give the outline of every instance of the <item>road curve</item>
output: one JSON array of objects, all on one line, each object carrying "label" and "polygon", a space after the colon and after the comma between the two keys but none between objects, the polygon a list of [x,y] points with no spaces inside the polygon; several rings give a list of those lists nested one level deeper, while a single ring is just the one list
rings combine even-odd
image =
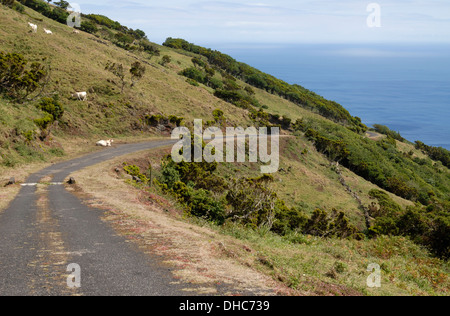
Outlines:
[{"label": "road curve", "polygon": [[[0,296],[49,296],[72,295],[99,296],[180,296],[187,292],[181,290],[190,286],[180,284],[173,277],[168,267],[163,265],[157,258],[141,252],[123,238],[117,235],[110,226],[100,219],[104,211],[90,208],[82,203],[77,197],[65,190],[64,185],[50,185],[46,186],[24,186],[16,198],[4,212],[0,213]],[[72,160],[53,165],[29,176],[25,183],[38,183],[41,178],[52,176],[52,183],[62,183],[73,172],[125,154],[166,146],[174,143],[172,140],[123,145],[107,149]],[[68,269],[69,264],[75,264],[75,268]]]}]

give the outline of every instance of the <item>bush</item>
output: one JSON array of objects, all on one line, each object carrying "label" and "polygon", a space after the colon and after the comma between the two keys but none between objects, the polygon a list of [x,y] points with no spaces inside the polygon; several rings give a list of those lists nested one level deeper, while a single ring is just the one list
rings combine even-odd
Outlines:
[{"label": "bush", "polygon": [[35,119],[34,121],[37,126],[43,131],[47,130],[47,129],[54,121],[54,119],[52,115],[47,113],[43,118]]},{"label": "bush", "polygon": [[404,211],[399,205],[392,201],[386,193],[376,190],[371,190],[369,195],[377,199],[380,205],[380,210],[377,212],[375,221],[369,229],[369,236],[374,237],[382,235],[393,236],[403,236],[408,237],[414,242],[428,248],[432,253],[441,258],[447,259],[450,255],[450,217],[447,211],[441,210],[436,206],[431,205],[427,208],[417,207],[409,207]]},{"label": "bush", "polygon": [[284,201],[280,200],[277,200],[275,206],[275,220],[271,231],[283,236],[293,233],[291,232],[303,232],[307,222],[308,222],[308,218],[301,210],[287,207]]},{"label": "bush", "polygon": [[187,77],[186,82],[193,86],[198,87],[200,86],[198,82],[197,81],[193,79],[188,78]]},{"label": "bush", "polygon": [[162,184],[167,191],[167,189],[171,189],[173,188],[175,183],[180,182],[181,182],[181,177],[174,164],[167,161],[163,163],[162,168],[161,175],[158,180],[160,184]]},{"label": "bush", "polygon": [[351,225],[349,221],[346,217],[344,213],[333,210],[333,211],[330,217],[326,211],[320,209],[316,209],[311,217],[308,221],[305,227],[304,232],[306,234],[322,237],[328,237],[349,238],[362,239],[364,235],[355,227]]},{"label": "bush", "polygon": [[170,56],[166,55],[164,55],[161,60],[161,65],[166,66],[166,65],[171,63],[172,62],[172,58]]},{"label": "bush", "polygon": [[44,68],[44,66],[39,63],[33,63],[27,68],[28,62],[22,55],[14,53],[7,53],[0,51],[0,92],[5,94],[10,97],[15,99],[20,102],[22,101],[38,89],[42,80],[47,76],[47,72]]},{"label": "bush", "polygon": [[312,129],[308,129],[305,135],[307,138],[315,144],[316,149],[324,154],[334,161],[341,161],[346,164],[347,159],[350,154],[349,150],[347,149],[347,145],[344,141],[338,140],[333,140],[328,138],[321,135],[316,131]]},{"label": "bush", "polygon": [[1,0],[1,4],[6,5],[4,6],[12,7],[15,1],[16,0]]},{"label": "bush", "polygon": [[432,250],[435,254],[441,258],[448,259],[450,258],[450,216],[440,216],[433,220],[431,224],[429,235],[429,243]]},{"label": "bush", "polygon": [[418,141],[417,140],[415,144],[416,149],[422,150],[425,153],[432,159],[436,161],[441,161],[443,165],[447,167],[448,168],[450,168],[450,151],[446,150],[445,148],[439,147],[434,147],[426,145],[422,142]]},{"label": "bush", "polygon": [[62,104],[59,102],[57,97],[51,98],[50,98],[44,97],[46,98],[42,98],[38,105],[36,107],[41,110],[51,115],[52,115],[54,121],[60,120],[64,114],[64,110]]},{"label": "bush", "polygon": [[225,220],[225,209],[222,203],[215,200],[210,191],[202,189],[196,190],[191,189],[191,193],[187,202],[189,210],[190,215],[206,219],[211,221],[219,225],[223,224]]},{"label": "bush", "polygon": [[65,9],[57,7],[55,8],[54,8],[48,16],[50,18],[62,24],[63,24],[67,23],[67,19],[69,16],[69,14]]},{"label": "bush", "polygon": [[18,12],[20,13],[24,13],[25,11],[25,7],[19,3],[15,2],[13,6],[13,9]]},{"label": "bush", "polygon": [[191,68],[184,69],[180,74],[186,77],[196,81],[200,83],[206,83],[206,74],[202,71],[194,67],[189,67]]},{"label": "bush", "polygon": [[95,34],[98,30],[97,26],[95,24],[88,20],[84,20],[81,22],[80,29],[83,31],[91,34]]},{"label": "bush", "polygon": [[391,130],[386,126],[378,124],[374,124],[373,126],[376,132],[386,135],[391,138],[399,141],[404,142],[405,140],[399,133]]},{"label": "bush", "polygon": [[233,181],[229,186],[229,190],[226,196],[226,200],[232,209],[229,214],[229,217],[234,221],[254,227],[265,227],[270,230],[273,228],[276,216],[275,206],[277,199],[276,193],[269,189],[269,185],[273,180],[273,178],[269,176],[261,176],[263,177],[253,179],[249,178],[244,178]]},{"label": "bush", "polygon": [[138,166],[134,165],[125,165],[123,168],[126,173],[141,180],[143,182],[141,183],[147,184],[149,181],[145,175],[141,174],[140,168]]},{"label": "bush", "polygon": [[208,86],[216,90],[218,89],[222,89],[223,87],[223,82],[219,79],[214,77],[208,80]]}]

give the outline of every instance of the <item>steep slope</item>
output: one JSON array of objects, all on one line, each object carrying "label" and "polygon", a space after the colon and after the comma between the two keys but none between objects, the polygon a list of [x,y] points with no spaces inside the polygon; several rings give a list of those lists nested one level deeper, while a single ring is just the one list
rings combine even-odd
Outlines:
[{"label": "steep slope", "polygon": [[[72,29],[45,17],[28,8],[25,9],[26,16],[1,5],[0,49],[8,53],[13,52],[23,55],[29,62],[38,62],[50,67],[50,80],[43,93],[35,100],[15,106],[2,106],[2,117],[12,117],[2,124],[2,138],[6,134],[11,136],[11,130],[19,129],[18,136],[32,132],[37,128],[31,121],[41,116],[34,107],[42,97],[51,97],[58,96],[59,101],[64,105],[65,113],[61,119],[59,128],[54,129],[54,134],[98,135],[102,137],[113,137],[145,131],[149,129],[144,122],[147,115],[160,114],[183,116],[188,123],[195,118],[212,119],[212,111],[219,106],[231,118],[230,125],[248,122],[246,112],[216,98],[203,89],[185,83],[184,78],[174,75],[189,59],[185,56],[168,51],[174,61],[166,67],[159,65],[155,59],[150,63],[146,61],[147,56],[140,54],[132,54],[108,42],[86,33],[74,34]],[[121,94],[117,78],[105,69],[108,61],[124,65],[127,77],[127,85]],[[128,71],[135,60],[140,60],[146,68],[145,76],[132,89],[129,85],[130,81]],[[82,102],[72,99],[71,94],[78,91],[88,91],[88,102]],[[37,23],[39,28],[37,33],[31,33],[27,21]],[[52,30],[53,35],[44,34],[43,27]],[[11,104],[13,100],[1,99],[3,104]],[[11,137],[1,139],[4,142],[11,142]]]},{"label": "steep slope", "polygon": [[[343,212],[351,225],[357,228],[357,235],[366,239],[393,234],[399,239],[386,239],[392,249],[399,242],[407,249],[413,242],[429,248],[413,247],[422,257],[429,258],[429,249],[445,258],[448,253],[450,174],[448,168],[430,158],[412,144],[385,137],[374,140],[365,135],[365,127],[340,106],[300,87],[289,87],[277,79],[241,64],[216,52],[214,58],[205,50],[196,46],[159,45],[147,43],[160,52],[157,56],[132,44],[124,45],[114,40],[120,31],[99,23],[91,34],[83,31],[76,35],[70,28],[27,8],[21,13],[0,5],[0,51],[22,54],[30,62],[39,62],[49,71],[48,82],[22,103],[4,95],[0,96],[0,165],[11,167],[64,155],[65,141],[76,138],[91,147],[98,138],[137,139],[141,137],[168,135],[169,129],[163,132],[160,125],[176,125],[161,117],[183,118],[186,126],[191,127],[194,118],[225,126],[281,126],[286,137],[281,140],[281,163],[279,172],[274,175],[269,187],[285,205],[277,209],[287,222],[292,219],[283,212],[320,226],[322,212]],[[277,231],[276,236],[293,248],[296,243],[302,244],[302,255],[310,257],[316,253],[307,250],[309,242],[303,234],[317,237],[322,247],[328,241],[322,238],[328,231],[320,233],[293,223],[288,231]],[[220,164],[215,172],[216,179],[234,180],[260,177],[259,165],[245,164]],[[193,192],[199,179],[194,178],[177,185],[196,198],[231,210],[223,201],[228,191],[209,193],[210,186]],[[44,97],[56,100],[64,107],[64,115],[43,131],[36,120],[47,117],[40,104]],[[129,69],[137,61],[146,68],[141,80],[132,85]],[[124,65],[125,83],[123,93],[120,78],[107,69],[108,65]],[[381,245],[372,240],[350,243],[349,248],[377,248]],[[86,90],[89,99],[85,102],[71,98],[71,93]],[[154,193],[169,196],[177,191],[164,191],[145,187]],[[154,177],[164,180],[163,167],[157,166]],[[204,218],[200,210],[189,205],[191,214]],[[29,22],[37,23],[38,33],[30,32]],[[212,112],[217,109],[224,113],[219,118]],[[53,35],[44,34],[43,27],[52,30]],[[402,255],[403,264],[413,259],[404,257],[405,250]],[[147,170],[149,166],[142,164],[140,170]],[[264,230],[253,222],[248,225]],[[254,72],[251,80],[245,75]],[[363,254],[357,259],[364,261]]]}]

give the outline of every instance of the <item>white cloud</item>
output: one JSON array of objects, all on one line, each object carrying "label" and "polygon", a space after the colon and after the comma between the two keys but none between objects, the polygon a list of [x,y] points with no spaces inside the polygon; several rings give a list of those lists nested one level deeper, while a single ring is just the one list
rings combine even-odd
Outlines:
[{"label": "white cloud", "polygon": [[[243,42],[284,42],[288,43],[319,42],[450,42],[450,0],[435,0],[431,5],[429,0],[311,0],[281,0],[275,1],[247,0],[243,2],[221,0],[223,1],[173,0],[164,2],[152,0],[117,1],[111,0],[89,1],[79,0],[83,13],[96,13],[103,14],[130,27],[143,29],[155,42],[162,42],[167,37],[182,37],[198,43]],[[366,20],[369,13],[365,10],[370,2],[380,3],[382,10],[382,28],[371,29],[367,27]]]}]

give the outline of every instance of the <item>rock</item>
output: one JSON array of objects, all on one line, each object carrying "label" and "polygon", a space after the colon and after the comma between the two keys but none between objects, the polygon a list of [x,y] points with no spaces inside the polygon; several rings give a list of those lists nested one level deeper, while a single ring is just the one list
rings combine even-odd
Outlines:
[{"label": "rock", "polygon": [[10,179],[5,186],[14,185],[16,182],[14,177],[11,177]]},{"label": "rock", "polygon": [[142,183],[142,180],[139,178],[135,176],[133,176],[132,179],[138,183]]},{"label": "rock", "polygon": [[72,177],[71,176],[67,183],[71,185],[75,184],[76,182],[74,178]]}]

